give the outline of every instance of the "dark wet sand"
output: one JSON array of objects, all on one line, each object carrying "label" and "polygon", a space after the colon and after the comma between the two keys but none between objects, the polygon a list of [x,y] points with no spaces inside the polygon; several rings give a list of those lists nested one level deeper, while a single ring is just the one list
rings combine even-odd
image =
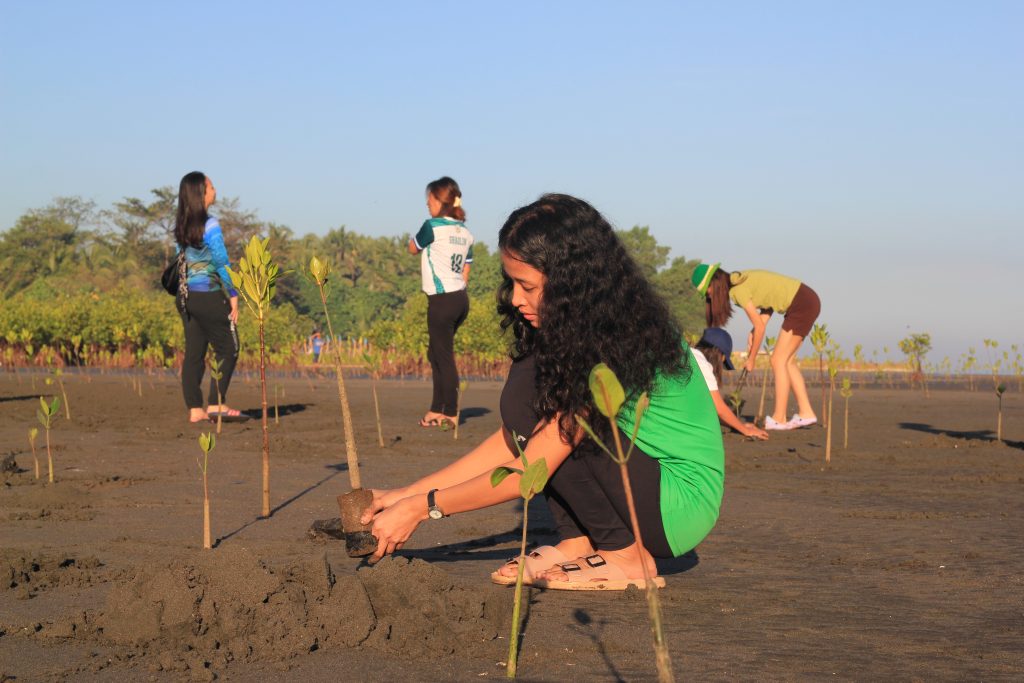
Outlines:
[{"label": "dark wet sand", "polygon": [[[522,507],[513,503],[420,526],[400,561],[369,569],[345,555],[343,542],[309,537],[312,521],[337,516],[335,496],[349,489],[334,382],[283,378],[280,424],[271,423],[271,519],[260,519],[260,421],[225,425],[210,462],[214,550],[202,550],[198,428],[188,424],[174,378],[144,378],[142,399],[132,393],[126,377],[66,375],[73,421],[58,420],[52,434],[57,482],[52,488],[34,480],[27,437],[43,387],[42,376],[0,374],[0,456],[14,453],[20,472],[5,475],[0,498],[0,680],[413,680],[475,680],[504,677],[511,590],[490,586],[487,575],[516,550]],[[1024,667],[1024,401],[1016,391],[1004,396],[1004,443],[994,441],[996,397],[989,391],[936,390],[927,401],[918,391],[853,388],[849,449],[842,448],[842,403],[838,396],[831,465],[824,465],[824,428],[779,434],[763,444],[728,435],[726,496],[720,523],[694,555],[664,564],[667,587],[661,594],[670,648],[678,680],[1019,680]],[[520,662],[521,680],[650,680],[655,675],[643,595],[530,591]],[[473,382],[467,390],[460,436],[416,426],[430,399],[428,382],[381,382],[385,448],[377,446],[369,382],[349,381],[365,486],[399,485],[448,461],[497,429],[498,382]],[[553,540],[543,500],[531,504],[531,542]],[[252,379],[234,384],[231,405],[258,410],[258,384]],[[43,434],[38,440],[45,477]]]}]

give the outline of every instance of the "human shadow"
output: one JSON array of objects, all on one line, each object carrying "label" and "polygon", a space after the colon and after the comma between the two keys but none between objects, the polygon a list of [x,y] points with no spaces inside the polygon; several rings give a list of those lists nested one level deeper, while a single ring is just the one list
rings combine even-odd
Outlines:
[{"label": "human shadow", "polygon": [[[292,404],[286,404],[277,406],[276,411],[277,416],[282,417],[302,412],[312,405],[311,403],[294,403]],[[258,420],[262,418],[262,407],[245,409],[240,411],[243,415],[246,415],[253,419]],[[268,419],[273,419],[275,412],[275,407],[269,404],[267,409],[268,415]]]},{"label": "human shadow", "polygon": [[489,408],[483,407],[468,407],[460,410],[459,412],[460,420],[460,424],[466,420],[487,415],[492,412]]},{"label": "human shadow", "polygon": [[336,464],[326,465],[325,469],[333,470],[332,472],[319,480],[293,495],[270,510],[270,514],[265,517],[261,515],[250,520],[238,528],[222,536],[218,537],[213,546],[217,547],[223,542],[238,534],[254,524],[272,517],[278,512],[296,501],[335,477],[340,473],[349,471],[347,463],[338,463]]},{"label": "human shadow", "polygon": [[[518,554],[518,546],[512,549],[495,547],[520,542],[522,537],[522,530],[518,526],[509,530],[460,542],[420,549],[402,549],[403,555],[433,562],[456,562],[466,560],[468,555],[475,559],[494,560],[506,560],[510,557]],[[542,543],[536,541],[536,536],[554,536],[554,529],[534,528],[531,524],[530,535],[535,540],[527,544],[527,553]]]},{"label": "human shadow", "polygon": [[18,401],[38,399],[40,395],[23,395],[19,396],[0,397],[0,403]]},{"label": "human shadow", "polygon": [[[942,429],[923,423],[901,422],[899,426],[903,429],[922,432],[937,435],[947,436],[951,438],[972,441],[983,441],[989,443],[999,442],[992,430],[983,430],[965,431]],[[1024,441],[1014,441],[1002,438],[1001,442],[1010,447],[1024,450]]]}]

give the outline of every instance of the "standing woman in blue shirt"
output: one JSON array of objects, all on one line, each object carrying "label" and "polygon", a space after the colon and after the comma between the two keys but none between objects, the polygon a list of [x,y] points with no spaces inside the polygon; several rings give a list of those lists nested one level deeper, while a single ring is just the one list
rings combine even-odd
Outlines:
[{"label": "standing woman in blue shirt", "polygon": [[[227,272],[229,262],[220,225],[216,218],[208,214],[208,209],[216,200],[216,190],[210,179],[200,172],[195,171],[183,176],[180,185],[174,235],[179,249],[185,252],[187,268],[187,294],[183,311],[179,308],[184,326],[185,354],[181,377],[183,394],[191,422],[207,421],[220,415],[224,419],[247,419],[238,410],[230,409],[225,402],[239,350],[236,326],[238,315],[238,297]],[[221,378],[217,383],[211,378],[208,400],[209,408],[205,409],[201,390],[207,347],[212,346],[220,366]]]},{"label": "standing woman in blue shirt", "polygon": [[454,425],[457,415],[458,385],[459,381],[454,352],[454,334],[468,314],[469,301],[466,289],[472,260],[473,237],[464,224],[466,214],[461,205],[462,194],[457,182],[446,176],[427,184],[426,202],[431,217],[409,241],[408,250],[412,255],[421,254],[422,288],[428,298],[428,330],[429,334],[428,357],[432,369],[433,394],[431,407],[420,421],[422,427],[438,426],[447,421]]}]

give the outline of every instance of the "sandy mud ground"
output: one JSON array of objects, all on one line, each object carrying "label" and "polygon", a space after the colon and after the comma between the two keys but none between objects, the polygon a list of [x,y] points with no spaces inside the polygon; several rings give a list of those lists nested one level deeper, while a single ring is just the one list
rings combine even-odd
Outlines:
[{"label": "sandy mud ground", "polygon": [[[225,424],[210,462],[214,550],[202,550],[201,482],[196,462],[198,428],[187,424],[179,387],[172,377],[144,379],[142,398],[132,392],[127,377],[67,375],[73,421],[57,419],[52,436],[57,484],[46,486],[44,434],[38,440],[45,479],[36,482],[27,437],[44,384],[0,373],[0,457],[13,454],[16,470],[0,474],[0,681],[98,680],[463,681],[504,678],[512,591],[488,583],[488,574],[515,551],[522,506],[512,504],[423,525],[399,557],[370,568],[346,556],[343,542],[309,535],[313,521],[338,516],[334,497],[348,489],[337,396],[331,380],[275,379],[283,390],[279,424],[271,423],[272,517],[260,520],[260,423]],[[1004,443],[994,440],[996,397],[989,391],[938,390],[927,400],[915,391],[853,388],[849,449],[842,449],[842,403],[837,403],[832,463],[824,465],[824,428],[778,434],[764,444],[727,434],[727,492],[719,525],[694,554],[661,566],[668,586],[661,594],[674,667],[680,680],[1020,680],[1024,666],[1024,401],[1016,391],[1004,397]],[[520,663],[521,680],[648,681],[655,676],[643,596],[639,593],[575,594],[529,590]],[[369,382],[349,381],[366,486],[399,485],[446,462],[496,429],[499,383],[476,382],[469,385],[460,437],[415,425],[429,401],[429,384],[416,381],[381,383],[385,447],[377,446]],[[256,412],[259,386],[252,379],[235,381],[231,405]],[[531,543],[553,540],[544,502],[531,504]]]}]

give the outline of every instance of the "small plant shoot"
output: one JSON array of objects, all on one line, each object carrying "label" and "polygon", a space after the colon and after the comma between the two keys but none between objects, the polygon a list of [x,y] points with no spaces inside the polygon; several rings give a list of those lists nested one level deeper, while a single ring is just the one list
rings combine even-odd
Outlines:
[{"label": "small plant shoot", "polygon": [[39,421],[45,430],[45,441],[47,450],[48,470],[48,483],[54,484],[54,469],[50,436],[53,419],[59,411],[60,407],[60,398],[54,396],[49,404],[44,398],[40,395],[40,407],[37,411],[37,416]]},{"label": "small plant shoot", "polygon": [[36,481],[40,478],[40,467],[36,449],[36,439],[38,435],[38,428],[34,427],[29,429],[28,436],[34,463],[34,472]]},{"label": "small plant shoot", "polygon": [[509,650],[506,674],[508,678],[516,678],[519,637],[521,597],[526,559],[527,529],[528,525],[528,508],[530,500],[543,490],[547,483],[549,475],[546,461],[541,458],[530,464],[519,444],[518,436],[513,432],[513,438],[523,469],[509,466],[500,466],[492,471],[490,480],[492,487],[498,487],[509,475],[519,474],[519,492],[524,501],[520,551],[517,567],[517,577],[515,585],[512,623],[509,641]]},{"label": "small plant shoot", "polygon": [[202,474],[203,490],[203,545],[204,549],[212,549],[211,536],[210,511],[208,479],[208,461],[209,453],[215,448],[216,442],[216,438],[213,433],[204,433],[198,437],[199,444],[203,454],[202,461],[197,456],[197,463]]},{"label": "small plant shoot", "polygon": [[261,239],[254,234],[245,248],[245,255],[240,258],[237,272],[229,268],[228,272],[234,287],[238,291],[257,321],[259,341],[260,366],[262,446],[263,453],[262,466],[263,483],[262,500],[262,517],[270,517],[269,464],[269,437],[266,374],[267,355],[265,337],[265,332],[272,300],[276,290],[276,283],[281,274],[279,267],[273,260],[268,248],[269,238]]}]

